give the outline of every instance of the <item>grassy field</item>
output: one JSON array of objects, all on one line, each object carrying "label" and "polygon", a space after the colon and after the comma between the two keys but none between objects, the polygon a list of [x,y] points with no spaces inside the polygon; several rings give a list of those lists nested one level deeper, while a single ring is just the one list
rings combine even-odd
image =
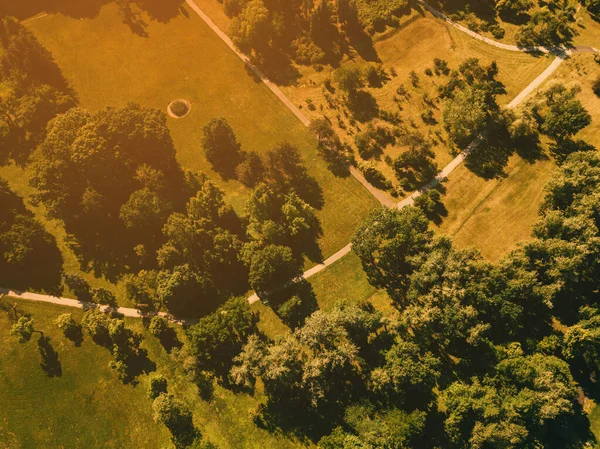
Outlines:
[{"label": "grassy field", "polygon": [[[42,369],[36,343],[40,335],[37,331],[29,342],[22,344],[8,334],[11,322],[6,312],[0,310],[0,425],[0,447],[8,449],[49,448],[138,448],[157,449],[169,446],[169,433],[163,426],[157,425],[152,420],[151,401],[146,395],[147,375],[140,376],[138,386],[123,385],[108,366],[111,356],[108,350],[95,344],[86,336],[81,346],[77,347],[51,323],[60,313],[70,312],[78,322],[82,311],[48,304],[42,304],[4,299],[4,303],[11,306],[16,301],[19,311],[33,316],[36,330],[49,337],[61,366],[61,376],[49,377]],[[251,413],[262,399],[259,391],[255,396],[240,393],[236,394],[217,385],[212,400],[206,401],[201,399],[195,386],[188,382],[181,371],[180,366],[142,326],[140,320],[128,319],[127,324],[142,332],[144,337],[143,345],[156,366],[156,371],[168,378],[170,392],[181,398],[193,408],[195,423],[205,437],[223,449],[255,448],[259,449],[289,449],[309,446],[260,429],[253,423]]]},{"label": "grassy field", "polygon": [[[513,156],[506,171],[508,176],[500,180],[485,181],[475,176],[462,166],[451,174],[445,186],[447,194],[442,198],[448,214],[439,227],[441,231],[452,236],[458,246],[474,246],[480,249],[485,256],[492,260],[496,260],[513,248],[517,242],[529,238],[532,225],[537,221],[539,204],[543,196],[543,189],[556,167],[550,159],[544,159],[531,164],[523,160],[517,156]],[[562,64],[552,77],[543,84],[542,88],[552,83],[559,83],[569,86],[578,86],[582,89],[578,97],[592,116],[592,123],[575,136],[600,148],[600,99],[591,91],[591,84],[596,77],[600,75],[600,65],[594,62],[592,54],[577,54]]]},{"label": "grassy field", "polygon": [[[58,354],[62,372],[60,376],[50,377],[41,369],[37,343],[40,334],[36,332],[28,343],[22,344],[9,334],[10,322],[6,312],[0,310],[0,414],[0,446],[4,448],[101,448],[159,447],[169,442],[168,430],[154,424],[151,414],[151,400],[146,397],[144,383],[135,387],[122,384],[108,366],[111,356],[108,350],[95,344],[87,337],[79,348],[64,337],[51,321],[61,313],[70,312],[79,320],[82,312],[60,308],[56,306],[17,302],[18,308],[32,315],[35,322],[35,329],[51,339],[50,343]],[[4,304],[12,304],[13,300],[3,299]]]},{"label": "grassy field", "polygon": [[227,193],[227,198],[239,212],[243,211],[249,191],[236,181],[224,181],[209,168],[199,144],[202,126],[213,117],[222,116],[228,120],[238,135],[244,149],[262,152],[285,140],[299,146],[311,175],[316,178],[323,190],[324,206],[319,212],[324,231],[320,244],[325,257],[336,251],[346,242],[356,223],[377,203],[353,178],[336,178],[328,170],[316,152],[316,142],[305,128],[264,85],[251,76],[239,58],[187,7],[181,6],[176,15],[161,22],[140,12],[144,28],[136,34],[125,24],[114,2],[102,7],[97,15],[78,19],[59,14],[51,15],[28,22],[28,26],[53,55],[78,94],[81,106],[90,109],[122,105],[131,101],[165,110],[171,99],[184,98],[192,103],[191,113],[182,119],[169,119],[169,124],[176,146],[180,163],[187,169],[207,172]]},{"label": "grassy field", "polygon": [[487,181],[475,175],[462,165],[452,173],[444,186],[448,192],[442,199],[448,214],[438,228],[440,232],[451,236],[458,247],[474,246],[480,250],[486,258],[495,261],[515,247],[517,242],[528,239],[531,233],[531,227],[538,219],[538,208],[543,196],[543,189],[555,169],[554,163],[548,159],[530,163],[517,156],[513,156],[506,170],[507,178]]}]

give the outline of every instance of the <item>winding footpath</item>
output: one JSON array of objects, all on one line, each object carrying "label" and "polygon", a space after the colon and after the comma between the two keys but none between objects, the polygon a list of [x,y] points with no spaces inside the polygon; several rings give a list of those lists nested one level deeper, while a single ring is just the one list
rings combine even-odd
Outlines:
[{"label": "winding footpath", "polygon": [[[506,106],[514,109],[523,102],[527,96],[537,89],[572,53],[600,53],[599,49],[586,46],[579,46],[568,49],[537,47],[522,48],[514,45],[504,44],[478,34],[455,22],[441,12],[432,7],[422,0],[416,0],[419,4],[433,15],[459,30],[480,41],[504,50],[518,52],[535,52],[555,55],[554,61]],[[434,179],[421,189],[397,203],[391,200],[385,193],[371,185],[356,168],[351,167],[350,172],[383,206],[401,209],[414,203],[415,199],[437,185],[449,176],[465,159],[471,150],[481,143],[482,138],[478,138],[439,172]],[[247,56],[237,50],[231,39],[227,36],[193,0],[186,0],[187,4],[254,73],[305,126],[309,126],[310,120],[303,112],[298,109],[276,84],[271,81],[251,62]],[[0,295],[6,295],[10,297],[32,301],[43,302],[83,309],[97,307],[101,310],[108,310],[107,306],[98,306],[94,304],[66,298],[0,288]],[[309,278],[322,271],[348,254],[351,250],[350,243],[324,261],[308,270],[294,282]],[[143,312],[137,309],[120,307],[112,309],[126,317],[143,317]],[[251,305],[261,299],[254,294],[248,297],[248,301]],[[161,312],[162,316],[169,316]]]}]

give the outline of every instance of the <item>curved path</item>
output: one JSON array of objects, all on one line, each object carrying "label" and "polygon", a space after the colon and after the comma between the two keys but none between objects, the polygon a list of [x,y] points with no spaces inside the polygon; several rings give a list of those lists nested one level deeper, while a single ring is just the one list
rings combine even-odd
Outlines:
[{"label": "curved path", "polygon": [[[504,44],[480,35],[453,21],[441,12],[430,6],[422,0],[416,1],[435,16],[443,20],[452,26],[476,39],[499,48],[510,51],[529,52],[533,51],[556,54],[556,57],[549,66],[506,106],[513,109],[523,102],[525,98],[537,88],[550,76],[571,53],[600,53],[597,48],[585,46],[579,46],[566,50],[559,48],[549,49],[542,47],[523,48],[513,45]],[[420,190],[413,193],[398,203],[394,203],[383,192],[369,184],[359,171],[351,166],[351,172],[354,177],[377,198],[382,205],[389,207],[396,207],[400,209],[413,204],[416,198],[437,185],[451,173],[464,161],[470,150],[480,144],[482,138],[477,138],[466,150],[462,152],[454,159],[429,183]],[[248,66],[305,126],[310,125],[310,119],[297,108],[285,95],[278,86],[269,80],[257,67],[252,64],[247,56],[237,50],[230,39],[200,8],[193,0],[186,0],[186,2],[238,57],[244,61]],[[51,303],[59,305],[84,309],[98,306],[94,304],[66,298],[0,288],[0,294],[26,300]],[[304,272],[296,281],[309,278],[341,259],[351,251],[351,244],[347,244],[340,250],[321,263]],[[143,312],[137,309],[119,307],[115,311],[127,317],[143,317]],[[255,303],[261,299],[254,294],[247,298],[250,304]],[[100,306],[99,310],[107,310],[108,306]],[[168,314],[159,313],[164,317]]]}]

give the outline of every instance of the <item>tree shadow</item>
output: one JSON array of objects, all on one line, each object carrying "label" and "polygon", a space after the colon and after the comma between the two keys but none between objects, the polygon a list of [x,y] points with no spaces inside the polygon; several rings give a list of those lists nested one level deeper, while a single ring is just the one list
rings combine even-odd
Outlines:
[{"label": "tree shadow", "polygon": [[264,302],[269,305],[281,320],[288,326],[293,329],[300,327],[304,324],[305,319],[318,309],[318,304],[311,285],[305,279],[284,289],[269,295]]},{"label": "tree shadow", "polygon": [[22,199],[12,191],[6,183],[0,177],[0,284],[9,286],[22,290],[41,290],[54,294],[60,293],[63,259],[55,238],[34,218],[33,213],[27,209]]},{"label": "tree shadow", "polygon": [[[261,54],[260,59],[256,58],[252,58],[252,63],[271,81],[280,86],[288,86],[295,85],[301,76],[300,72],[295,68],[289,55],[278,49],[269,49]],[[247,67],[247,72],[252,72],[251,75],[256,82],[262,81],[254,72],[251,67]]]},{"label": "tree shadow", "polygon": [[37,343],[39,352],[42,359],[40,365],[46,374],[50,377],[58,377],[62,376],[62,366],[57,353],[54,349],[50,342],[50,338],[42,334],[39,338]]},{"label": "tree shadow", "polygon": [[78,324],[69,329],[64,333],[65,337],[73,342],[76,347],[77,347],[81,346],[84,336],[83,338],[83,333],[81,325]]},{"label": "tree shadow", "polygon": [[342,27],[348,38],[349,43],[364,60],[372,62],[380,62],[380,59],[374,46],[373,39],[364,29],[358,18],[357,9],[346,5],[350,4],[345,2],[340,2],[339,11],[339,17]]},{"label": "tree shadow", "polygon": [[169,327],[166,331],[161,334],[159,340],[164,349],[169,353],[175,348],[179,349],[184,345],[178,338],[177,334],[173,328]]},{"label": "tree shadow", "polygon": [[138,385],[138,377],[143,374],[147,374],[156,370],[156,363],[149,358],[147,350],[143,348],[137,348],[127,359],[127,366],[125,371],[126,375],[123,380],[125,384]]},{"label": "tree shadow", "polygon": [[365,123],[370,121],[377,117],[379,113],[379,107],[374,96],[368,92],[363,90],[360,90],[353,93],[349,94],[347,104],[348,107],[355,119],[362,123]]}]

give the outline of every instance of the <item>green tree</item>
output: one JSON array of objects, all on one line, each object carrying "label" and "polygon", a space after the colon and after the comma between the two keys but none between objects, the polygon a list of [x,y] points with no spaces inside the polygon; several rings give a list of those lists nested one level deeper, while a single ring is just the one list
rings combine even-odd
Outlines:
[{"label": "green tree", "polygon": [[432,238],[432,233],[428,229],[428,220],[418,208],[408,207],[401,210],[393,210],[383,208],[373,211],[365,221],[359,227],[352,238],[352,249],[358,255],[371,283],[375,286],[387,289],[394,300],[402,303],[405,291],[408,286],[408,277],[416,267],[415,262],[415,257],[426,249]]},{"label": "green tree", "polygon": [[265,6],[262,0],[250,0],[238,16],[233,19],[229,27],[229,34],[234,44],[243,51],[251,51],[260,54],[266,51],[270,47],[272,42],[276,41],[279,35],[279,25]]},{"label": "green tree", "polygon": [[195,440],[199,433],[194,426],[192,418],[192,413],[188,406],[179,400],[168,394],[160,394],[154,401],[152,406],[153,412],[153,418],[156,423],[164,424],[170,431],[177,445],[188,446]]},{"label": "green tree", "polygon": [[190,327],[187,332],[190,343],[191,352],[196,357],[198,366],[211,370],[215,370],[220,374],[225,375],[229,370],[233,358],[238,354],[250,335],[256,333],[258,318],[257,314],[251,310],[245,298],[235,298],[229,300],[213,313],[200,319],[198,323]]},{"label": "green tree", "polygon": [[460,147],[465,147],[480,133],[484,130],[486,124],[488,119],[488,112],[489,108],[487,103],[486,94],[483,90],[475,88],[469,86],[457,93],[453,99],[447,101],[444,107],[443,113],[444,125],[451,139]]},{"label": "green tree", "polygon": [[577,89],[566,89],[564,86],[556,84],[545,92],[548,109],[543,118],[543,122],[541,128],[543,132],[558,140],[562,140],[572,136],[591,123],[591,116],[579,100],[575,98],[578,91]]},{"label": "green tree", "polygon": [[128,228],[153,228],[162,226],[165,222],[171,210],[171,206],[169,202],[160,197],[158,193],[147,188],[134,191],[129,198],[120,208],[119,215],[121,219]]},{"label": "green tree", "polygon": [[19,342],[24,343],[30,340],[31,336],[34,331],[34,322],[32,318],[24,316],[21,316],[11,327],[10,331],[10,335],[18,338]]},{"label": "green tree", "polygon": [[233,130],[225,118],[216,118],[209,121],[203,128],[203,134],[201,142],[206,158],[217,172],[226,177],[232,177],[237,166],[240,162],[241,157],[240,153],[241,147]]},{"label": "green tree", "polygon": [[334,73],[333,77],[339,88],[348,94],[353,94],[364,86],[364,76],[361,68],[356,65],[341,65]]},{"label": "green tree", "polygon": [[302,273],[300,262],[293,254],[291,248],[284,246],[272,244],[252,252],[248,262],[250,286],[260,295],[264,295],[284,286]]}]

